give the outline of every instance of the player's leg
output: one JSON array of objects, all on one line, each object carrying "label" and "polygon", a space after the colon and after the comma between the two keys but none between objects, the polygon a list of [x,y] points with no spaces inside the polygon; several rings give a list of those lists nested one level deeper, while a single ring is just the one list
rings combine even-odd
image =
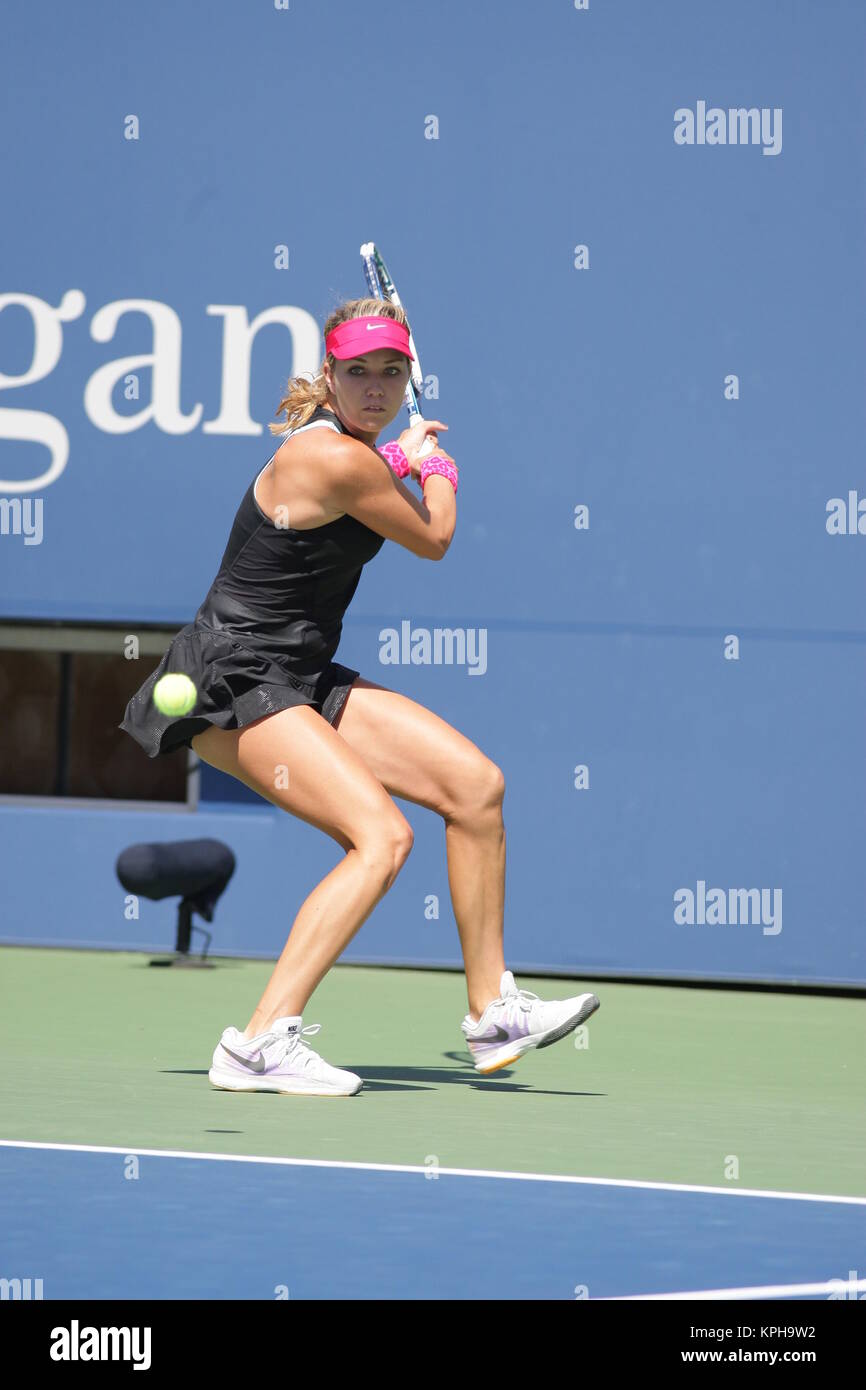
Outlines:
[{"label": "player's leg", "polygon": [[[204,761],[236,778],[268,800],[329,834],[345,851],[345,857],[307,897],[294,921],[285,947],[245,1032],[249,1038],[265,1031],[278,1017],[302,1014],[313,991],[391,885],[410,851],[413,839],[411,827],[364,761],[319,713],[306,705],[269,715],[239,730],[208,729],[191,740],[193,749]],[[286,877],[285,865],[275,864],[276,881]]]},{"label": "player's leg", "polygon": [[433,712],[405,696],[360,677],[353,684],[334,726],[340,736],[357,752],[386,792],[435,810],[444,819],[450,894],[464,958],[470,1017],[479,1018],[487,1004],[498,995],[501,977],[505,969],[503,935],[506,841],[502,810],[505,786],[502,771],[469,740]]}]

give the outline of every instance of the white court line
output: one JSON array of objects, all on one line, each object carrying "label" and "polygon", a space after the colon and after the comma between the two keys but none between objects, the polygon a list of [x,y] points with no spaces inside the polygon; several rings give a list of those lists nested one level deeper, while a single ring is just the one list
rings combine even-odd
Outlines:
[{"label": "white court line", "polygon": [[441,1166],[394,1164],[189,1151],[29,1141],[16,1141],[1,1139],[0,1147],[95,1153],[111,1153],[127,1156],[146,1156],[285,1166],[316,1167],[367,1171],[417,1173],[492,1179],[545,1182],[746,1197],[859,1205],[866,1206],[866,1197],[694,1185],[634,1180],[447,1167]]},{"label": "white court line", "polygon": [[614,1299],[596,1300],[601,1301],[723,1300],[768,1298],[775,1299],[800,1295],[836,1295],[840,1298],[850,1292],[866,1292],[866,1278],[854,1280],[833,1279],[819,1283],[766,1286],[678,1292],[661,1294],[629,1295]]}]

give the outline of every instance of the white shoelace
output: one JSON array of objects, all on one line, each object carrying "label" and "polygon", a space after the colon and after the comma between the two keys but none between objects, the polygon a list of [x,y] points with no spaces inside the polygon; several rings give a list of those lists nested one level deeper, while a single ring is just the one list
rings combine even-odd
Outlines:
[{"label": "white shoelace", "polygon": [[307,1067],[311,1061],[317,1060],[317,1056],[303,1039],[303,1035],[314,1035],[323,1027],[319,1022],[290,1033],[274,1035],[275,1039],[284,1045],[274,1056],[274,1060],[282,1062],[297,1048],[303,1049],[303,1057],[302,1066]]},{"label": "white shoelace", "polygon": [[524,1012],[529,1012],[535,1003],[540,1001],[540,996],[524,989],[520,989],[515,993],[508,994],[497,1001],[505,1006],[505,1017],[510,1022],[515,1021],[518,1008]]}]

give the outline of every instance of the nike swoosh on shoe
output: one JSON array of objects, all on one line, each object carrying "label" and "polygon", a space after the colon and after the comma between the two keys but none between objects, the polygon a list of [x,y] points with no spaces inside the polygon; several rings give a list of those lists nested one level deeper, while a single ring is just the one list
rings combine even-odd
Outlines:
[{"label": "nike swoosh on shoe", "polygon": [[248,1069],[256,1073],[261,1073],[265,1071],[266,1067],[266,1063],[263,1055],[260,1051],[255,1058],[250,1058],[236,1053],[223,1042],[222,1047],[233,1059]]},{"label": "nike swoosh on shoe", "polygon": [[473,1042],[491,1043],[509,1041],[509,1033],[497,1025],[493,1034],[489,1034],[485,1036],[470,1036],[468,1041]]}]

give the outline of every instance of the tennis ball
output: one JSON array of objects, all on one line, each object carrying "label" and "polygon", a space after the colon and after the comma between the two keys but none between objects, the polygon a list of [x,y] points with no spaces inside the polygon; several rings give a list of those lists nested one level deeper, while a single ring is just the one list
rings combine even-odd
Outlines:
[{"label": "tennis ball", "polygon": [[187,714],[194,708],[197,698],[197,688],[189,677],[184,674],[178,674],[166,674],[156,683],[153,693],[153,701],[159,711],[167,716],[177,716]]}]

